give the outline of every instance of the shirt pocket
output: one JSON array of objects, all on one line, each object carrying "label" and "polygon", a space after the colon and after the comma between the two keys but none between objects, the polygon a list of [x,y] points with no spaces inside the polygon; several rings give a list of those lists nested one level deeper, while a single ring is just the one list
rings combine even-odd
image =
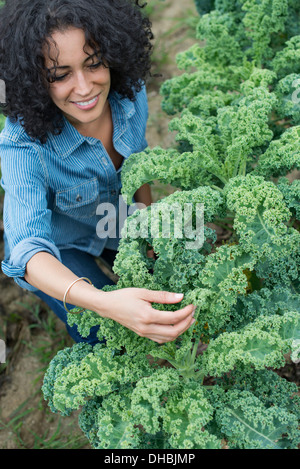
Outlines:
[{"label": "shirt pocket", "polygon": [[91,180],[69,188],[57,191],[55,195],[55,199],[54,210],[69,217],[76,219],[85,219],[90,218],[96,215],[96,210],[100,200],[99,187],[97,177]]}]

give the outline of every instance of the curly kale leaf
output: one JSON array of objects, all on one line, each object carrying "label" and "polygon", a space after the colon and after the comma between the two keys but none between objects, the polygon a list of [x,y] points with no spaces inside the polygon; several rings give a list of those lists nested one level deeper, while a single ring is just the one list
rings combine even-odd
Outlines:
[{"label": "curly kale leaf", "polygon": [[226,180],[222,170],[222,159],[221,161],[219,148],[221,144],[219,136],[214,133],[217,123],[217,118],[208,120],[195,116],[189,111],[183,111],[181,118],[175,118],[171,121],[169,126],[170,130],[177,132],[176,141],[189,145],[192,152],[192,156],[195,161],[193,167],[188,168],[189,159],[186,159],[186,170],[187,174],[197,169],[198,185],[206,184],[217,179],[225,184]]},{"label": "curly kale leaf", "polygon": [[286,37],[291,38],[295,36],[299,36],[300,32],[300,8],[298,0],[289,0],[289,8],[288,17],[285,26],[285,33]]},{"label": "curly kale leaf", "polygon": [[152,149],[148,149],[138,154],[132,154],[124,163],[122,173],[122,194],[127,203],[131,205],[135,191],[145,183],[151,183],[156,180],[164,183],[168,183],[175,187],[186,189],[190,189],[197,188],[203,179],[209,183],[213,179],[203,171],[203,165],[196,155],[191,152],[180,153],[173,149],[166,150],[156,147]]},{"label": "curly kale leaf", "polygon": [[80,314],[69,314],[68,323],[77,325],[79,333],[84,337],[95,323],[99,327],[98,336],[101,339],[105,337],[106,346],[112,351],[112,357],[116,353],[117,355],[126,351],[127,356],[135,360],[135,366],[144,368],[146,366],[145,357],[153,347],[153,342],[148,339],[141,337],[126,327],[111,319],[105,318],[101,318],[97,313],[87,310]]},{"label": "curly kale leaf", "polygon": [[226,149],[226,155],[223,173],[225,173],[227,179],[246,172],[246,163],[257,147],[262,147],[272,140],[273,134],[269,126],[269,116],[276,102],[276,96],[267,89],[267,87],[260,86],[253,89],[244,97],[239,102],[237,107],[229,106],[220,109],[218,115],[218,124],[222,137],[223,144]]},{"label": "curly kale leaf", "polygon": [[300,294],[300,252],[299,248],[300,244],[299,237],[299,233],[295,231],[298,239],[285,253],[284,249],[282,253],[277,259],[268,258],[262,259],[256,264],[256,273],[263,281],[265,287],[273,289],[285,288],[295,294]]},{"label": "curly kale leaf", "polygon": [[278,83],[275,89],[275,92],[278,99],[278,104],[276,110],[278,114],[278,119],[287,119],[294,125],[300,125],[300,74],[293,73],[286,76],[281,80]]},{"label": "curly kale leaf", "polygon": [[263,177],[256,176],[249,174],[245,177],[241,177],[233,178],[224,189],[227,196],[227,204],[229,209],[235,212],[234,227],[239,237],[239,243],[246,252],[251,252],[253,256],[260,258],[266,257],[276,259],[282,255],[282,248],[286,253],[294,250],[295,246],[299,246],[299,234],[294,229],[289,230],[286,224],[291,217],[291,213],[284,202],[283,195],[274,183],[265,181]]},{"label": "curly kale leaf", "polygon": [[224,396],[224,401],[220,403],[216,413],[216,422],[225,436],[230,448],[243,449],[296,449],[299,441],[300,433],[298,429],[298,421],[296,416],[281,408],[276,406],[266,408],[259,398],[258,398],[248,391],[229,390]]},{"label": "curly kale leaf", "polygon": [[5,124],[6,117],[4,115],[0,114],[0,133],[3,129]]},{"label": "curly kale leaf", "polygon": [[244,2],[244,0],[195,0],[196,6],[200,13],[201,14],[205,14],[211,12],[211,10],[217,10],[221,12],[221,13],[230,12],[239,12]]},{"label": "curly kale leaf", "polygon": [[[165,150],[159,147],[156,147],[151,150],[148,148],[144,151],[136,154],[132,154],[128,159],[124,161],[122,172],[122,194],[128,204],[132,204],[134,195],[137,189],[146,183],[151,183],[156,180],[160,180],[167,183],[172,180],[172,176],[169,172],[170,170],[175,176],[175,181],[172,181],[175,186],[176,182],[176,178],[183,172],[180,167],[184,164],[184,157],[180,157],[177,151],[173,149]],[[174,174],[174,167],[177,167],[178,176]],[[191,185],[194,185],[192,179],[186,182]]]},{"label": "curly kale leaf", "polygon": [[278,51],[276,55],[270,64],[271,68],[275,71],[279,79],[281,79],[293,73],[300,74],[300,35],[292,37],[289,41],[287,41],[285,46],[282,50]]},{"label": "curly kale leaf", "polygon": [[232,309],[230,315],[230,320],[226,326],[227,333],[228,332],[234,331],[243,327],[257,319],[260,315],[277,314],[281,315],[286,312],[290,312],[300,310],[300,301],[299,296],[287,288],[285,288],[280,284],[275,288],[263,288],[258,291],[254,291],[246,296],[239,296],[236,304]]},{"label": "curly kale leaf", "polygon": [[259,3],[255,0],[216,0],[214,5],[208,5],[196,4],[201,14],[206,13],[200,19],[198,27],[198,38],[206,41],[207,56],[218,64],[220,60],[227,58],[228,63],[224,62],[225,66],[236,61],[243,54],[258,64],[265,64],[274,57],[274,52],[284,45],[285,40],[299,31],[297,27],[297,17],[299,17],[299,8],[287,0],[264,0]]},{"label": "curly kale leaf", "polygon": [[150,377],[145,378],[139,381],[132,393],[131,400],[131,410],[136,421],[141,423],[146,432],[152,434],[160,434],[162,430],[169,443],[171,448],[220,448],[220,441],[214,436],[201,429],[211,420],[213,413],[213,408],[209,403],[200,384],[192,383],[184,383],[179,379],[179,375],[177,371],[171,368],[163,369],[159,369]]},{"label": "curly kale leaf", "polygon": [[226,388],[235,389],[243,391],[245,390],[250,392],[256,396],[268,408],[275,406],[279,407],[295,415],[299,421],[300,413],[300,397],[298,394],[298,387],[296,383],[288,381],[274,371],[266,369],[262,370],[255,370],[251,367],[244,366],[236,369],[229,374],[226,374],[220,378],[216,379],[216,384],[222,388]]},{"label": "curly kale leaf", "polygon": [[[270,92],[268,86],[273,79],[273,73],[259,71],[254,68],[241,87],[239,96],[233,94],[235,101],[216,109],[216,115],[208,117],[203,113],[199,115],[199,98],[191,103],[188,109],[184,110],[179,118],[174,118],[169,125],[170,130],[176,131],[176,140],[181,148],[190,149],[181,153],[173,149],[165,150],[159,148],[149,149],[138,155],[133,155],[125,162],[122,174],[122,194],[130,203],[136,190],[144,183],[158,180],[183,189],[195,188],[201,185],[224,185],[230,178],[240,174],[245,174],[248,164],[260,148],[264,148],[272,139],[273,133],[269,125],[270,114],[277,102],[276,94]],[[222,103],[223,98],[219,93],[218,100],[213,104]],[[203,105],[205,94],[202,98]]]},{"label": "curly kale leaf", "polygon": [[[134,287],[139,288],[145,288],[148,284],[149,290],[153,285],[153,275],[149,272],[151,265],[147,258],[147,245],[148,247],[147,238],[135,239],[131,237],[123,237],[120,244],[118,253],[114,263],[114,273],[120,277],[118,283],[118,288]],[[129,219],[127,219],[127,223],[129,223]]]},{"label": "curly kale leaf", "polygon": [[197,10],[201,16],[202,15],[205,14],[209,12],[214,9],[215,0],[195,0],[195,3]]},{"label": "curly kale leaf", "polygon": [[135,388],[132,392],[131,399],[131,410],[134,416],[143,427],[147,433],[155,434],[161,430],[161,420],[163,420],[166,410],[164,405],[162,405],[168,396],[170,390],[180,387],[180,383],[179,374],[173,368],[167,368],[165,369],[158,369],[150,376],[140,379],[137,383]]},{"label": "curly kale leaf", "polygon": [[186,383],[181,393],[173,393],[168,399],[165,406],[165,412],[163,420],[163,427],[169,436],[169,441],[172,448],[193,449],[221,449],[221,441],[214,435],[205,430],[205,426],[212,420],[214,411],[206,396],[202,386],[193,382]]},{"label": "curly kale leaf", "polygon": [[224,67],[242,60],[240,58],[246,56],[249,61],[254,61],[259,65],[267,65],[274,59],[271,63],[275,71],[279,72],[280,78],[291,72],[293,66],[299,67],[299,61],[296,65],[294,52],[297,47],[297,35],[299,35],[299,5],[293,0],[264,0],[259,3],[255,0],[216,0],[214,5],[196,0],[196,6],[202,15],[199,21],[197,38],[206,42],[202,54],[207,61],[218,65],[222,63]]},{"label": "curly kale leaf", "polygon": [[289,209],[294,217],[298,220],[300,220],[300,179],[296,179],[291,182],[286,178],[280,178],[278,182],[277,186],[283,195],[286,204]]},{"label": "curly kale leaf", "polygon": [[[225,245],[219,247],[216,252],[207,257],[206,263],[200,275],[200,280],[204,288],[211,293],[207,297],[207,303],[201,306],[197,312],[196,318],[199,323],[195,326],[195,330],[203,333],[204,328],[208,329],[211,335],[223,328],[226,323],[229,319],[231,309],[236,303],[240,296],[246,295],[248,287],[248,280],[246,272],[254,270],[255,260],[249,253],[245,253],[238,245],[229,246]],[[198,305],[196,296],[194,304]]]},{"label": "curly kale leaf", "polygon": [[195,54],[196,50],[192,49],[189,56],[183,55],[178,56],[178,62],[181,67],[189,67],[193,65],[191,61],[197,61],[200,68],[195,72],[188,73],[188,72],[165,81],[161,87],[160,92],[163,98],[161,106],[164,112],[170,115],[173,115],[192,105],[194,99],[198,99],[200,89],[202,94],[210,93],[212,90],[217,89],[224,93],[234,90],[239,89],[241,79],[241,75],[245,74],[244,68],[238,67],[231,67],[228,71],[222,67],[217,67],[206,62],[200,66],[202,60],[200,55],[194,57],[190,54]]},{"label": "curly kale leaf", "polygon": [[[52,401],[53,408],[62,413],[70,412],[79,408],[84,404],[88,398],[103,397],[109,394],[123,385],[133,382],[150,369],[145,360],[142,365],[139,363],[132,366],[132,359],[127,355],[116,355],[109,349],[100,344],[96,344],[91,351],[81,358],[76,360],[70,360],[67,366],[59,366],[59,373],[55,375],[53,382]],[[54,358],[54,366],[57,362],[61,360],[60,356]],[[50,364],[48,375],[51,377],[51,372],[54,367]],[[48,387],[46,387],[45,398],[49,399],[47,392]],[[75,355],[77,350],[76,343],[73,350]]]},{"label": "curly kale leaf", "polygon": [[80,364],[81,360],[87,356],[92,350],[92,346],[85,343],[74,344],[74,347],[68,347],[63,350],[59,351],[51,361],[48,367],[43,380],[42,390],[45,400],[47,400],[51,411],[55,413],[60,411],[62,415],[69,415],[73,409],[66,406],[59,408],[54,404],[55,394],[54,388],[56,382],[59,378],[63,370],[74,364],[75,365]]},{"label": "curly kale leaf", "polygon": [[[297,395],[297,385],[287,381],[271,370],[256,370],[249,366],[239,366],[237,369],[216,379],[216,384],[207,394],[209,401],[215,409],[214,432],[220,438],[225,438],[230,449],[239,448],[243,449],[250,448],[270,448],[274,449],[287,448],[296,448],[300,440],[300,434],[298,426],[300,411],[300,401]],[[278,411],[279,419],[277,419],[274,410]],[[256,405],[258,410],[251,407]]]},{"label": "curly kale leaf", "polygon": [[201,18],[197,26],[197,38],[202,41],[205,40],[204,53],[208,61],[225,68],[230,65],[239,65],[243,60],[242,39],[239,33],[240,26],[238,22],[235,21],[235,16],[231,13],[225,13],[223,14],[216,10],[205,15]]},{"label": "curly kale leaf", "polygon": [[93,448],[147,448],[147,442],[151,442],[151,447],[157,443],[160,448],[164,447],[176,448],[180,447],[189,448],[220,448],[220,443],[217,438],[206,431],[201,430],[204,425],[212,419],[213,409],[207,399],[201,386],[192,383],[183,385],[176,370],[170,368],[156,370],[151,377],[145,377],[138,381],[135,388],[129,388],[102,398],[101,405],[96,400],[92,400],[85,405],[79,420],[81,428],[92,443]]},{"label": "curly kale leaf", "polygon": [[285,176],[287,173],[296,168],[300,169],[300,126],[295,126],[286,130],[279,139],[272,141],[265,153],[260,156],[257,167],[255,168],[254,173],[264,176],[266,178],[281,176]]},{"label": "curly kale leaf", "polygon": [[[203,223],[211,222],[219,214],[223,213],[224,209],[223,197],[219,191],[206,187],[200,187],[191,191],[177,191],[152,206],[142,210],[138,210],[127,219],[124,227],[118,253],[114,265],[114,271],[120,278],[117,286],[127,286],[146,287],[154,289],[161,288],[163,282],[169,282],[170,276],[176,273],[172,266],[173,259],[178,258],[178,264],[181,259],[184,264],[194,263],[192,269],[199,270],[196,264],[201,263],[202,255],[210,249],[205,237],[213,239],[214,235],[211,229],[204,229]],[[169,263],[169,267],[165,264],[163,270],[165,274],[157,269],[154,260],[150,266],[146,248],[147,244],[152,246],[158,257],[158,263]],[[194,250],[195,258],[188,252],[183,252],[184,248]],[[148,272],[151,266],[153,273]],[[205,209],[203,214],[203,204]]]},{"label": "curly kale leaf", "polygon": [[259,63],[261,63],[273,55],[273,50],[270,46],[271,42],[273,36],[285,30],[285,25],[288,15],[288,0],[263,0],[258,4],[256,0],[246,0],[243,5],[243,9],[246,13],[243,22],[245,30],[253,42],[251,53],[252,58]]},{"label": "curly kale leaf", "polygon": [[[218,111],[219,109],[229,105],[236,100],[236,95],[229,92],[225,93],[220,90],[216,89],[215,90],[199,95],[192,100],[188,105],[187,110],[192,113],[192,115],[203,118],[205,122],[210,123],[213,125],[216,120],[212,119],[217,117]],[[179,149],[181,148],[179,145]]]},{"label": "curly kale leaf", "polygon": [[[268,93],[270,86],[275,82],[277,77],[275,72],[265,68],[266,69],[258,68],[254,64],[248,65],[249,74],[247,74],[247,79],[243,80],[240,86],[242,93],[246,96],[251,99],[259,99],[255,93],[261,93],[265,94],[270,100],[274,101],[274,96],[269,96]],[[256,92],[255,89],[259,89]]]},{"label": "curly kale leaf", "polygon": [[225,332],[221,334],[215,339],[210,342],[209,346],[202,357],[198,357],[199,368],[206,371],[204,373],[212,376],[221,376],[222,374],[242,365],[252,365],[255,369],[260,370],[266,367],[279,368],[283,366],[285,362],[284,354],[290,351],[293,340],[298,340],[300,336],[300,320],[298,312],[288,312],[281,315],[261,316],[251,323],[237,331],[233,332]]},{"label": "curly kale leaf", "polygon": [[[86,427],[86,423],[83,428],[88,431],[87,435],[91,441],[94,449],[134,449],[139,447],[141,434],[139,428],[135,424],[130,411],[132,389],[128,388],[116,393],[111,394],[105,397],[98,408],[88,404],[83,410],[84,414],[93,412],[92,418],[95,423],[92,428]],[[89,422],[89,415],[86,415],[84,422]],[[81,417],[81,425],[83,420]]]},{"label": "curly kale leaf", "polygon": [[100,446],[99,439],[97,435],[98,429],[97,415],[103,401],[103,397],[95,397],[88,400],[82,408],[78,418],[78,423],[80,428],[84,434],[91,444],[92,448],[96,448]]}]

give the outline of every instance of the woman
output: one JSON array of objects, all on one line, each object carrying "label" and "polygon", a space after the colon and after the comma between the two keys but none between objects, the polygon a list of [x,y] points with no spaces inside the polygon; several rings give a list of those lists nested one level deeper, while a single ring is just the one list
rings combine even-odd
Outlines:
[{"label": "woman", "polygon": [[[22,287],[32,291],[46,302],[66,324],[66,303],[95,311],[102,317],[109,317],[139,334],[159,343],[172,341],[193,324],[193,304],[170,313],[154,310],[150,303],[174,304],[182,301],[182,295],[132,288],[106,292],[99,290],[111,282],[96,265],[95,257],[108,255],[112,261],[117,248],[118,239],[96,233],[97,220],[96,210],[100,203],[111,203],[118,210],[122,164],[132,153],[142,151],[146,146],[145,134],[147,117],[147,103],[144,83],[149,73],[152,35],[149,20],[142,15],[140,1],[124,0],[9,0],[0,12],[0,77],[6,83],[6,104],[3,111],[7,118],[5,127],[0,136],[0,147],[2,178],[1,184],[5,191],[4,212],[5,252],[2,270]],[[135,201],[150,206],[152,197],[146,184],[135,193]],[[83,341],[75,328],[68,331],[75,341]],[[92,334],[87,340],[92,344],[96,340]]]}]

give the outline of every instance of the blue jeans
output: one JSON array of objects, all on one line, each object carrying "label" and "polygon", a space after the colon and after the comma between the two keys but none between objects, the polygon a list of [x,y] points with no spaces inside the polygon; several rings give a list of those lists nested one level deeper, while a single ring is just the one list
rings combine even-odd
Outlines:
[{"label": "blue jeans", "polygon": [[[93,256],[87,253],[74,249],[60,250],[62,263],[72,271],[76,275],[79,277],[85,277],[89,278],[95,287],[99,289],[103,288],[106,285],[113,285],[114,283],[101,269],[97,264]],[[98,327],[92,328],[90,334],[87,338],[83,338],[79,333],[76,326],[70,327],[67,323],[67,313],[64,307],[63,302],[51,297],[39,290],[35,294],[44,301],[65,325],[68,332],[75,342],[86,342],[93,345],[99,342],[96,334]],[[116,251],[105,249],[102,254],[101,257],[106,263],[112,266],[116,253]],[[67,304],[67,308],[71,309],[77,305]]]}]

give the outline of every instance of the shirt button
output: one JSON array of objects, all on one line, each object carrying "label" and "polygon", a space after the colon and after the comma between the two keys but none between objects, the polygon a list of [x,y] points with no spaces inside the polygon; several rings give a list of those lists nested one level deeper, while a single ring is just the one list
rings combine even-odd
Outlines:
[{"label": "shirt button", "polygon": [[79,193],[76,197],[76,201],[79,202],[83,201],[82,200],[82,197]]},{"label": "shirt button", "polygon": [[115,190],[111,190],[111,195],[114,196],[116,195],[117,191]]}]

